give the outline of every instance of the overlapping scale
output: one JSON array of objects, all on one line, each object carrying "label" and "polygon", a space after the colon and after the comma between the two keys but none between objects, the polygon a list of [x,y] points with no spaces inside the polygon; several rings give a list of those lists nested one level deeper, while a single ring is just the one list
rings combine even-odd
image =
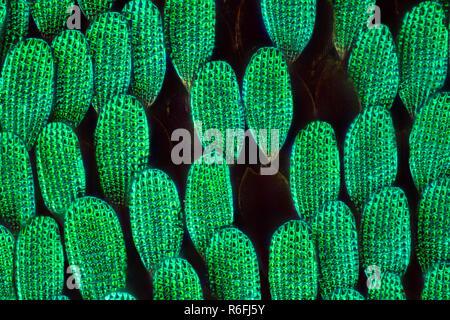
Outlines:
[{"label": "overlapping scale", "polygon": [[160,263],[166,259],[178,257],[181,247],[184,233],[181,206],[176,186],[166,173],[156,169],[149,169],[137,174],[132,184],[131,190],[130,211],[131,228],[134,242],[137,250],[147,270],[155,271]]},{"label": "overlapping scale", "polygon": [[159,93],[162,87],[166,70],[166,51],[164,45],[164,36],[161,17],[158,8],[153,4],[151,0],[133,0],[124,6],[122,13],[129,23],[132,45],[132,50],[133,72],[132,76],[131,89],[134,94],[143,101],[147,107],[153,104]]},{"label": "overlapping scale", "polygon": [[102,13],[107,12],[111,7],[114,1],[115,0],[79,0],[77,1],[81,9],[90,21]]},{"label": "overlapping scale", "polygon": [[89,108],[93,96],[94,90],[93,67],[86,39],[80,31],[74,30],[65,30],[54,39],[52,43],[52,47],[54,55],[56,75],[56,90],[55,105],[51,115],[51,120],[56,121],[64,122],[74,127],[78,127]]},{"label": "overlapping scale", "polygon": [[195,271],[189,263],[188,261],[180,258],[171,258],[173,259],[168,259],[163,262],[156,272],[153,278],[153,286],[154,300],[203,300],[203,294],[199,278]]},{"label": "overlapping scale", "polygon": [[432,183],[423,191],[422,198],[419,203],[418,212],[418,234],[416,251],[421,268],[425,273],[433,265],[437,262],[441,261],[450,260],[450,248],[449,244],[450,238],[450,177],[438,179]]},{"label": "overlapping scale", "polygon": [[53,296],[61,293],[64,285],[64,258],[63,247],[57,223],[51,217],[36,217],[20,232],[17,242],[15,264],[16,268],[15,275],[17,286],[17,292],[19,300],[48,300]]},{"label": "overlapping scale", "polygon": [[320,269],[319,274],[319,281],[322,297],[328,295],[335,290],[339,288],[354,288],[357,283],[359,275],[358,239],[355,222],[353,215],[349,208],[343,202],[337,201],[329,201],[318,212],[311,224],[312,233],[317,249]]},{"label": "overlapping scale", "polygon": [[400,276],[394,273],[390,272],[385,272],[381,274],[380,282],[378,287],[369,288],[367,298],[367,300],[406,300],[404,289],[402,284]]},{"label": "overlapping scale", "polygon": [[232,227],[228,227],[220,230],[215,233],[212,238],[206,252],[206,259],[208,270],[211,289],[214,296],[221,300],[261,300],[261,290],[258,260],[254,247],[250,240],[246,235],[236,228]]},{"label": "overlapping scale", "polygon": [[450,300],[450,261],[437,263],[429,270],[425,276],[424,285],[421,297],[424,300]]},{"label": "overlapping scale", "polygon": [[342,60],[346,56],[356,38],[364,28],[367,28],[367,23],[370,16],[367,10],[377,2],[374,0],[333,0],[335,15],[335,22],[333,36],[333,42],[339,56]]},{"label": "overlapping scale", "polygon": [[[244,75],[242,95],[245,107],[246,120],[249,128],[252,132],[253,137],[262,151],[267,155],[276,156],[278,150],[271,150],[272,140],[279,145],[279,149],[284,145],[290,128],[293,117],[293,97],[290,78],[287,65],[281,52],[274,48],[265,47],[260,49],[253,55]],[[274,132],[272,130],[278,130],[278,138]]]},{"label": "overlapping scale", "polygon": [[352,123],[345,139],[344,150],[344,171],[346,187],[351,198],[355,205],[361,209],[363,205],[371,195],[385,187],[391,186],[396,178],[397,172],[397,147],[396,136],[393,121],[388,110],[384,107],[380,106],[373,106],[364,110]]},{"label": "overlapping scale", "polygon": [[[199,138],[205,148],[213,144],[214,141],[205,137],[208,130],[219,130],[225,142],[224,145],[220,140],[223,157],[227,156],[231,160],[238,158],[243,146],[244,142],[245,120],[243,107],[238,83],[234,71],[229,64],[223,61],[214,61],[206,64],[198,74],[193,86],[191,93],[191,104],[193,123],[198,133],[203,135]],[[232,136],[227,130],[234,130],[236,137]]]},{"label": "overlapping scale", "polygon": [[351,53],[348,70],[349,76],[356,88],[363,108],[378,105],[391,109],[398,90],[399,82],[399,67],[395,44],[388,26],[382,25],[380,28],[375,28],[367,29],[360,34]]},{"label": "overlapping scale", "polygon": [[52,109],[54,96],[54,66],[51,48],[41,39],[31,38],[20,42],[11,50],[6,59],[1,75],[2,80],[0,83],[0,125],[3,131],[8,131],[14,133],[23,141],[26,146],[27,150],[31,150],[34,146],[43,128],[46,124],[50,115]]},{"label": "overlapping scale", "polygon": [[428,98],[440,89],[444,85],[447,74],[448,54],[449,39],[444,10],[438,3],[430,1],[423,1],[406,14],[398,36],[398,49],[401,75],[400,80],[399,94],[409,113],[415,115],[418,109],[427,102]]},{"label": "overlapping scale", "polygon": [[171,59],[177,73],[189,91],[192,86],[196,74],[205,63],[209,60],[212,55],[215,44],[216,5],[214,0],[169,0],[165,2],[164,15],[164,29],[166,46]]},{"label": "overlapping scale", "polygon": [[295,140],[290,161],[290,183],[291,193],[294,203],[296,209],[301,218],[310,221],[326,201],[336,200],[339,194],[340,184],[340,165],[339,152],[334,130],[328,123],[315,121],[305,127],[298,135]]},{"label": "overlapping scale", "polygon": [[371,266],[378,266],[382,272],[387,271],[394,272],[402,276],[405,273],[409,263],[411,254],[411,236],[410,219],[408,201],[405,194],[400,188],[394,187],[388,187],[373,195],[364,208],[362,216],[360,241],[362,266],[364,270]]},{"label": "overlapping scale", "polygon": [[130,294],[126,292],[114,292],[105,296],[104,300],[118,300],[122,301],[131,300],[136,300],[136,298]]},{"label": "overlapping scale", "polygon": [[74,0],[29,0],[30,10],[31,14],[35,22],[37,27],[43,36],[48,39],[52,38],[62,31],[66,27],[67,19],[69,18],[70,14],[67,13],[68,9],[74,5]]},{"label": "overlapping scale", "polygon": [[86,189],[86,181],[85,172],[78,139],[75,133],[71,128],[62,123],[51,123],[45,127],[36,147],[36,159],[37,173],[40,187],[44,202],[48,209],[58,217],[64,218],[64,213],[78,197],[84,196]]},{"label": "overlapping scale", "polygon": [[261,7],[264,23],[270,37],[274,43],[283,53],[288,62],[294,62],[302,52],[312,37],[316,18],[316,0],[261,0]]},{"label": "overlapping scale", "polygon": [[92,57],[94,76],[94,96],[92,104],[97,112],[100,113],[104,105],[117,94],[123,94],[127,93],[131,81],[132,69],[132,60],[131,37],[127,21],[120,13],[114,12],[108,12],[99,15],[89,27],[86,32],[86,36],[89,46],[89,52]]},{"label": "overlapping scale", "polygon": [[3,29],[0,29],[0,61],[3,61],[7,54],[13,47],[17,43],[25,38],[28,32],[29,22],[30,9],[29,5],[28,0],[8,0]]},{"label": "overlapping scale", "polygon": [[132,178],[138,172],[146,169],[149,163],[150,149],[150,131],[145,112],[143,107],[137,99],[132,96],[126,95],[117,95],[110,100],[104,107],[102,112],[100,113],[95,132],[95,140],[96,158],[100,179],[100,183],[107,198],[115,204],[124,206],[128,205],[131,189]]},{"label": "overlapping scale", "polygon": [[78,280],[80,291],[84,299],[95,300],[101,300],[107,293],[123,290],[126,285],[126,277],[127,259],[124,240],[119,220],[114,211],[107,203],[99,199],[91,197],[84,197],[76,200],[72,206],[67,212],[64,227],[66,248],[69,266],[73,266],[74,277]]},{"label": "overlapping scale", "polygon": [[341,301],[346,300],[364,300],[364,297],[357,291],[353,289],[343,288],[340,288],[333,290],[330,294],[322,296],[324,300],[337,300]]},{"label": "overlapping scale", "polygon": [[271,296],[273,300],[311,300],[316,299],[318,288],[318,268],[314,243],[309,226],[304,221],[289,221],[280,227],[272,237],[269,252],[269,280]]},{"label": "overlapping scale", "polygon": [[0,162],[2,170],[0,170],[0,219],[13,233],[17,233],[20,229],[26,225],[35,214],[35,193],[32,169],[28,153],[25,147],[17,136],[4,132],[0,134]]},{"label": "overlapping scale", "polygon": [[446,92],[444,93],[439,93],[429,99],[427,103],[419,110],[413,126],[410,137],[410,156],[409,161],[411,173],[415,184],[420,193],[426,186],[438,178],[446,176],[450,174],[450,93]]},{"label": "overlapping scale", "polygon": [[0,300],[14,300],[16,296],[15,293],[14,270],[14,255],[15,241],[14,237],[8,229],[0,224]]}]

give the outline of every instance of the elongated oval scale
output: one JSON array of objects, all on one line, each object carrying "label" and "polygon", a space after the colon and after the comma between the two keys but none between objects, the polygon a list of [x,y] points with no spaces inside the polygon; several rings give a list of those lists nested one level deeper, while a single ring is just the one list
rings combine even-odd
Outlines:
[{"label": "elongated oval scale", "polygon": [[153,288],[154,300],[203,300],[203,293],[198,275],[188,261],[180,258],[172,258],[164,261],[156,272],[153,278]]},{"label": "elongated oval scale", "polygon": [[48,209],[57,216],[63,218],[66,211],[77,198],[85,195],[86,189],[86,176],[82,158],[78,139],[75,133],[70,127],[62,123],[51,123],[45,127],[36,147],[36,159],[37,173],[40,187],[44,202]]},{"label": "elongated oval scale", "polygon": [[320,268],[319,275],[319,281],[322,297],[329,294],[334,290],[340,288],[354,288],[358,282],[359,272],[358,239],[355,221],[352,213],[348,207],[342,202],[338,201],[329,201],[318,212],[311,224],[312,233],[317,249]]},{"label": "elongated oval scale", "polygon": [[422,271],[426,272],[435,263],[441,261],[445,261],[450,259],[450,248],[448,244],[450,237],[450,177],[444,177],[433,182],[423,191],[422,198],[419,203],[418,212],[418,219],[417,242],[416,251]]},{"label": "elongated oval scale", "polygon": [[406,298],[403,286],[401,282],[401,277],[395,273],[389,272],[382,272],[379,282],[379,287],[369,288],[367,296],[367,300],[406,300]]},{"label": "elongated oval scale", "polygon": [[213,235],[219,228],[231,225],[233,222],[233,196],[229,168],[225,163],[219,164],[218,163],[210,164],[206,163],[203,156],[194,163],[191,167],[188,174],[185,199],[185,212],[186,224],[190,237],[201,256],[204,257],[210,240]]},{"label": "elongated oval scale", "polygon": [[124,240],[119,220],[114,211],[107,203],[99,199],[91,197],[84,197],[76,200],[67,212],[64,227],[66,249],[69,265],[75,267],[79,282],[80,291],[84,299],[95,300],[100,300],[108,293],[125,289],[126,279],[127,259]]},{"label": "elongated oval scale", "polygon": [[380,192],[374,194],[365,206],[362,216],[360,243],[360,252],[363,269],[375,265],[379,267],[381,271],[390,271],[402,275],[405,273],[409,263],[411,254],[411,239],[410,218],[408,202],[405,194],[400,188],[394,187],[383,188]]},{"label": "elongated oval scale", "polygon": [[317,298],[318,284],[318,268],[315,248],[310,229],[306,222],[293,220],[286,223],[277,229],[272,238],[269,251],[269,280],[271,296],[273,300],[313,300]]},{"label": "elongated oval scale", "polygon": [[209,60],[212,55],[215,44],[216,5],[214,0],[166,0],[164,10],[164,29],[167,49],[175,69],[186,88],[190,91],[196,74],[203,65]]},{"label": "elongated oval scale", "polygon": [[420,193],[425,187],[438,178],[450,175],[450,92],[439,93],[432,97],[428,101],[418,112],[412,128],[409,140],[410,144],[410,154],[409,163],[412,176],[415,184]]},{"label": "elongated oval scale", "polygon": [[54,39],[52,43],[52,47],[54,55],[56,72],[56,90],[55,105],[51,115],[51,120],[55,121],[64,122],[74,127],[78,127],[89,108],[94,91],[93,67],[91,57],[89,52],[87,40],[81,32],[76,30],[65,30]]},{"label": "elongated oval scale", "polygon": [[11,132],[17,135],[24,143],[27,149],[30,150],[34,147],[37,139],[48,120],[53,105],[54,87],[54,67],[52,53],[50,47],[41,39],[32,38],[19,42],[10,52],[7,57],[2,70],[2,80],[0,83],[0,125],[2,130]]},{"label": "elongated oval scale", "polygon": [[[223,152],[222,158],[226,156],[229,161],[238,158],[244,143],[245,117],[238,84],[235,73],[229,64],[223,61],[214,61],[206,64],[198,74],[191,92],[191,111],[195,129],[198,135],[203,135],[199,138],[205,148],[214,144],[205,133],[209,130],[219,130],[225,143],[224,145],[221,141],[214,141],[222,144],[221,148]],[[226,130],[234,130],[233,132]]]},{"label": "elongated oval scale", "polygon": [[212,238],[206,252],[206,259],[211,289],[214,296],[221,300],[261,300],[261,290],[258,260],[254,247],[250,240],[246,235],[236,228],[232,227],[228,227],[220,230],[215,233]]},{"label": "elongated oval scale", "polygon": [[349,300],[364,300],[364,297],[357,291],[353,289],[347,288],[340,288],[333,290],[330,294],[324,295],[323,294],[323,299],[326,300],[336,300],[340,301]]},{"label": "elongated oval scale", "polygon": [[367,201],[370,196],[381,189],[392,185],[397,175],[397,145],[395,131],[392,119],[388,110],[381,106],[373,106],[364,110],[352,123],[346,136],[344,146],[344,173],[347,190],[352,200],[358,208],[362,209],[363,204]]},{"label": "elongated oval scale", "polygon": [[288,62],[294,62],[302,52],[312,37],[316,18],[316,0],[261,0],[261,10],[265,26],[270,37],[278,49],[282,51]]},{"label": "elongated oval scale", "polygon": [[64,258],[63,247],[57,223],[52,218],[39,216],[33,219],[20,233],[17,241],[15,265],[16,263],[16,278],[18,298],[21,300],[46,300],[55,295],[61,294],[64,284]]},{"label": "elongated oval scale", "polygon": [[126,94],[131,81],[132,69],[132,61],[131,38],[127,21],[120,13],[114,12],[108,12],[100,15],[95,19],[86,32],[86,37],[89,44],[89,52],[92,57],[94,73],[94,96],[92,104],[97,112],[100,113],[104,105],[117,94]]},{"label": "elongated oval scale", "polygon": [[148,169],[136,175],[131,187],[130,216],[131,227],[134,243],[146,269],[153,272],[157,269],[158,265],[168,258],[177,258],[180,252],[184,234],[181,207],[176,186],[167,174],[162,171],[155,169]]},{"label": "elongated oval scale", "polygon": [[0,162],[2,170],[0,170],[0,219],[13,233],[17,233],[20,229],[26,225],[35,214],[35,210],[36,206],[35,201],[33,174],[29,157],[27,150],[18,137],[11,133],[0,133]]},{"label": "elongated oval scale", "polygon": [[10,231],[4,226],[0,224],[0,300],[14,300],[16,296],[15,293],[14,270],[14,263],[15,241],[14,237]]},{"label": "elongated oval scale", "polygon": [[348,70],[349,77],[354,84],[358,93],[362,107],[365,108],[376,105],[383,106],[388,109],[391,109],[398,90],[399,82],[399,67],[395,44],[390,31],[387,26],[381,24],[380,28],[375,28],[367,29],[360,34],[351,53]]},{"label": "elongated oval scale", "polygon": [[290,161],[290,188],[295,207],[300,217],[308,221],[313,218],[325,202],[335,200],[338,198],[340,186],[340,164],[339,153],[335,133],[331,125],[324,122],[316,121],[307,125],[297,136],[295,140]]},{"label": "elongated oval scale", "polygon": [[421,297],[422,300],[450,300],[450,262],[446,261],[437,263],[429,270],[425,276],[424,282],[424,286]]},{"label": "elongated oval scale", "polygon": [[166,71],[166,50],[164,46],[164,37],[161,16],[157,7],[153,4],[151,0],[133,0],[124,6],[122,13],[129,23],[132,43],[132,53],[133,69],[131,89],[134,94],[143,101],[147,107],[151,106],[157,97],[162,87]]},{"label": "elongated oval scale", "polygon": [[448,54],[448,48],[449,44],[447,27],[445,24],[445,14],[443,8],[438,3],[430,1],[422,1],[404,16],[402,27],[399,32],[398,39],[398,49],[401,74],[399,91],[400,97],[410,114],[415,115],[417,110],[427,102],[428,98],[440,89],[444,85],[447,74]]},{"label": "elongated oval scale", "polygon": [[124,301],[128,300],[128,301],[132,300],[136,300],[136,298],[132,295],[126,292],[114,292],[109,294],[104,297],[104,300],[119,300]]},{"label": "elongated oval scale", "polygon": [[86,15],[89,20],[92,20],[96,17],[102,13],[107,12],[111,7],[114,1],[115,0],[77,0],[78,4],[79,4],[81,9],[85,15]]},{"label": "elongated oval scale", "polygon": [[293,117],[293,98],[290,78],[287,66],[282,54],[278,49],[265,47],[260,49],[253,55],[244,75],[242,95],[245,107],[246,121],[255,141],[263,152],[271,157],[275,158],[286,140],[291,124]]},{"label": "elongated oval scale", "polygon": [[74,0],[29,0],[30,10],[31,14],[35,22],[37,27],[43,36],[47,39],[51,39],[63,30],[66,26],[67,19],[69,18],[70,14],[67,13],[68,9],[74,4]]},{"label": "elongated oval scale", "polygon": [[132,96],[126,95],[118,95],[113,98],[104,106],[104,110],[100,113],[95,132],[95,140],[96,158],[100,179],[100,183],[107,198],[115,204],[124,206],[128,205],[131,189],[132,178],[138,172],[147,168],[149,162],[150,148],[150,131],[144,109],[138,100]]},{"label": "elongated oval scale", "polygon": [[1,30],[0,37],[1,41],[0,42],[0,61],[2,61],[6,56],[8,52],[12,49],[14,45],[25,38],[28,32],[29,25],[29,21],[30,9],[28,0],[7,0],[7,6],[6,13],[3,30]]},{"label": "elongated oval scale", "polygon": [[373,12],[368,10],[375,5],[376,1],[374,0],[337,0],[333,1],[335,17],[335,21],[333,35],[333,43],[341,60],[347,55],[354,41],[361,31],[367,28],[367,23]]}]

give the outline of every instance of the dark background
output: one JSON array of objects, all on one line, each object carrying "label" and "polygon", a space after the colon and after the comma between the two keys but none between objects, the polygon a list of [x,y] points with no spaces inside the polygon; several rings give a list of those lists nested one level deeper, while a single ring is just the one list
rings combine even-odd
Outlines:
[{"label": "dark background", "polygon": [[[280,172],[274,176],[258,176],[259,165],[235,165],[230,167],[232,179],[235,214],[235,225],[248,235],[255,247],[259,259],[263,299],[270,299],[268,280],[268,255],[271,236],[280,225],[289,220],[298,218],[291,198],[289,184],[289,160],[294,138],[304,126],[314,120],[328,121],[335,128],[342,160],[344,138],[350,124],[360,111],[360,104],[356,93],[347,76],[347,60],[340,62],[331,42],[334,21],[332,4],[326,0],[317,0],[317,17],[312,39],[300,57],[290,68],[294,99],[294,117],[289,136],[280,154]],[[170,140],[171,133],[177,128],[187,128],[193,136],[193,125],[190,114],[189,97],[169,60],[162,90],[157,100],[147,113],[151,130],[151,165],[166,172],[176,183],[180,198],[183,202],[189,165],[176,166],[172,164],[170,156],[173,144]],[[224,60],[232,66],[241,85],[245,69],[255,51],[264,46],[273,46],[263,24],[258,0],[217,0],[216,46],[211,60]],[[410,207],[414,249],[417,229],[417,215],[416,210],[419,197],[412,180],[408,163],[409,152],[408,139],[413,121],[397,95],[391,112],[396,130],[399,150],[399,167],[395,186],[401,187],[407,195]],[[120,218],[127,246],[128,266],[126,290],[139,299],[152,299],[151,277],[146,271],[133,244],[127,208],[114,207]],[[77,131],[80,140],[87,176],[87,194],[105,199],[99,184],[93,141],[94,132],[97,121],[97,115],[92,106]],[[381,22],[387,25],[396,39],[404,14],[421,1],[386,0],[376,2],[381,9]],[[419,299],[423,284],[423,277],[413,248],[411,261],[403,281],[407,299]],[[186,232],[181,255],[192,264],[201,279],[206,300],[210,298],[207,270]],[[361,216],[350,201],[344,185],[343,170],[342,171],[340,199],[352,209],[359,227]],[[38,215],[50,215],[43,203],[36,177],[35,154],[31,154],[37,192]],[[367,292],[366,279],[361,269],[358,289],[364,296]],[[41,37],[34,23],[30,21],[30,37]],[[78,291],[65,289],[64,293],[73,299],[81,298]],[[120,11],[127,1],[115,1],[112,11]],[[163,13],[164,0],[153,0]],[[89,22],[83,17],[82,32],[86,30]],[[448,80],[445,89],[449,89]]]}]

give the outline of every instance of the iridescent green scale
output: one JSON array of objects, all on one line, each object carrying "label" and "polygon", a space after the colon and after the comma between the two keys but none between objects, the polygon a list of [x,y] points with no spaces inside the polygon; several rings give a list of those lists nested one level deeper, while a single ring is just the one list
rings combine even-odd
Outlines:
[{"label": "iridescent green scale", "polygon": [[388,27],[382,24],[381,27],[368,29],[361,33],[351,53],[348,70],[349,76],[355,86],[359,96],[362,107],[365,108],[376,105],[381,105],[390,110],[397,94],[399,83],[399,67],[395,44]]},{"label": "iridescent green scale", "polygon": [[421,298],[424,300],[450,300],[450,262],[446,261],[435,264],[427,273],[424,280],[424,286]]},{"label": "iridescent green scale", "polygon": [[126,284],[127,256],[121,226],[114,210],[105,202],[99,199],[91,197],[84,197],[76,200],[72,206],[67,212],[64,227],[67,254],[69,265],[78,267],[78,271],[80,291],[84,299],[101,300],[107,293],[123,290]]},{"label": "iridescent green scale", "polygon": [[312,37],[316,18],[316,0],[262,0],[261,7],[264,23],[270,37],[279,50],[281,50],[286,58],[288,62],[294,62],[302,52]]},{"label": "iridescent green scale", "polygon": [[57,223],[51,217],[35,217],[20,233],[17,240],[15,264],[15,275],[17,286],[18,299],[23,300],[48,300],[53,296],[61,293],[64,286],[64,258],[63,247]]},{"label": "iridescent green scale", "polygon": [[34,146],[43,128],[47,122],[53,105],[54,87],[54,67],[51,49],[43,40],[31,38],[20,42],[9,53],[4,64],[1,76],[2,80],[0,83],[0,125],[4,131],[8,131],[14,133],[25,143],[27,150],[31,150]]},{"label": "iridescent green scale", "polygon": [[337,201],[330,201],[325,204],[315,217],[311,224],[312,233],[317,249],[320,269],[319,274],[319,281],[322,297],[328,295],[334,290],[340,288],[354,288],[357,283],[359,275],[358,239],[355,222],[353,215],[349,208],[343,202]]},{"label": "iridescent green scale", "polygon": [[[247,68],[244,76],[242,94],[245,107],[246,120],[249,128],[252,132],[253,137],[263,152],[267,155],[276,156],[275,151],[270,148],[273,138],[279,144],[280,148],[284,145],[290,128],[293,117],[293,98],[290,78],[287,65],[282,54],[278,49],[272,48],[260,48],[253,56]],[[266,130],[267,136],[267,140],[261,137],[262,130]],[[278,139],[274,138],[272,130],[278,130]]]},{"label": "iridescent green scale", "polygon": [[373,195],[366,204],[362,215],[360,244],[361,250],[361,260],[363,268],[366,269],[370,266],[378,266],[382,272],[387,271],[394,272],[400,275],[405,273],[409,263],[411,254],[411,240],[410,217],[408,203],[405,193],[399,188],[395,187],[388,187]]},{"label": "iridescent green scale", "polygon": [[[0,39],[4,40],[3,39],[3,35],[2,37],[3,30],[7,16],[7,5],[6,0],[0,0]],[[1,60],[1,55],[0,57],[0,62]],[[1,46],[0,48],[1,50]]]},{"label": "iridescent green scale", "polygon": [[438,179],[429,185],[424,191],[421,199],[419,203],[418,214],[418,237],[416,251],[421,268],[425,272],[435,263],[441,261],[450,260],[450,248],[449,244],[450,238],[450,177]]},{"label": "iridescent green scale", "polygon": [[61,295],[56,295],[49,298],[49,300],[60,301],[66,301],[70,300],[67,296],[60,294]]},{"label": "iridescent green scale", "polygon": [[379,287],[369,288],[367,298],[367,300],[406,300],[404,289],[402,284],[400,276],[394,273],[390,272],[383,272],[381,275]]},{"label": "iridescent green scale", "polygon": [[29,20],[29,14],[30,10],[28,0],[7,0],[7,6],[6,13],[3,30],[0,29],[0,61],[2,61],[6,56],[8,52],[12,49],[15,44],[24,39],[28,32]]},{"label": "iridescent green scale", "polygon": [[338,199],[340,187],[340,167],[339,152],[334,131],[330,124],[323,122],[315,121],[305,127],[298,135],[295,140],[290,161],[290,183],[291,193],[295,207],[300,217],[308,221],[313,218],[325,202]]},{"label": "iridescent green scale", "polygon": [[14,275],[14,253],[15,241],[14,236],[10,233],[6,227],[0,225],[0,300],[15,300]]},{"label": "iridescent green scale", "polygon": [[136,173],[147,168],[149,162],[150,148],[150,131],[144,109],[138,100],[132,96],[126,95],[117,95],[110,100],[104,107],[102,112],[100,113],[95,132],[95,143],[97,164],[102,188],[107,198],[115,204],[124,206],[128,205],[130,195],[132,179]]},{"label": "iridescent green scale", "polygon": [[37,173],[40,187],[44,202],[48,209],[57,216],[63,218],[65,212],[78,197],[84,196],[86,189],[86,183],[85,172],[78,139],[76,135],[71,128],[62,123],[51,123],[45,127],[36,147],[36,159]]},{"label": "iridescent green scale", "polygon": [[48,39],[52,38],[61,32],[66,26],[67,19],[69,18],[70,14],[67,13],[68,9],[75,4],[75,0],[28,0],[29,2],[31,14],[35,22],[37,27],[43,36]]},{"label": "iridescent green scale", "polygon": [[364,300],[364,297],[357,291],[353,289],[343,288],[339,288],[334,290],[329,294],[327,295],[323,295],[323,300],[337,300],[341,301],[346,300]]},{"label": "iridescent green scale", "polygon": [[77,0],[78,4],[79,4],[81,9],[86,16],[87,16],[90,21],[102,13],[107,12],[111,7],[114,1],[115,0]]},{"label": "iridescent green scale", "polygon": [[137,250],[147,270],[154,272],[160,263],[166,259],[178,257],[181,247],[184,233],[181,206],[176,186],[166,173],[156,169],[148,169],[136,175],[131,188],[130,213],[131,228],[134,242]]},{"label": "iridescent green scale", "polygon": [[409,12],[405,16],[398,38],[398,48],[401,74],[399,92],[402,100],[410,114],[415,115],[418,109],[427,102],[428,98],[440,89],[444,85],[447,74],[448,54],[448,47],[449,43],[445,15],[444,11],[438,3],[430,1],[425,1],[420,3]]},{"label": "iridescent green scale", "polygon": [[100,113],[104,105],[117,94],[123,94],[127,93],[131,81],[132,69],[132,61],[131,38],[127,21],[120,13],[114,12],[108,12],[102,14],[95,19],[86,32],[86,37],[89,44],[89,52],[92,57],[94,72],[94,96],[92,104],[98,113]]},{"label": "iridescent green scale", "polygon": [[172,258],[164,261],[157,270],[153,278],[153,288],[154,300],[203,300],[203,294],[199,278],[195,271],[189,263],[188,261],[180,258]]},{"label": "iridescent green scale", "polygon": [[228,227],[220,230],[215,233],[212,238],[206,252],[206,259],[208,270],[211,289],[214,296],[221,300],[261,300],[261,290],[258,260],[254,247],[250,240],[246,235],[236,228],[232,227]]},{"label": "iridescent green scale", "polygon": [[233,196],[229,168],[225,163],[221,164],[216,163],[212,164],[205,163],[205,155],[192,165],[188,174],[185,199],[185,208],[186,224],[190,237],[201,256],[205,257],[206,251],[210,240],[214,233],[222,227],[228,226],[233,223]]},{"label": "iridescent green scale", "polygon": [[166,70],[166,53],[164,45],[164,36],[161,17],[158,8],[149,0],[133,0],[124,6],[122,13],[127,20],[131,28],[132,53],[133,67],[131,90],[136,96],[144,101],[147,107],[153,104],[162,87]]},{"label": "iridescent green scale", "polygon": [[[221,61],[214,61],[206,64],[198,74],[191,92],[191,103],[192,115],[194,126],[198,133],[203,132],[202,137],[198,137],[206,148],[213,143],[204,138],[208,130],[219,130],[226,143],[221,146],[223,151],[223,157],[229,156],[233,161],[234,157],[238,158],[244,143],[245,117],[238,84],[235,73],[228,63]],[[236,136],[235,140],[227,130],[235,130]]]},{"label": "iridescent green scale", "polygon": [[352,200],[360,210],[363,205],[371,195],[385,187],[392,185],[397,175],[397,147],[395,131],[392,119],[389,112],[385,107],[379,106],[371,106],[370,108],[366,108],[354,121],[351,125],[346,137],[344,147],[344,171],[347,190]]},{"label": "iridescent green scale", "polygon": [[51,120],[56,121],[65,122],[74,127],[78,127],[89,108],[92,98],[94,90],[93,67],[86,39],[80,31],[74,30],[65,30],[53,40],[52,45],[54,55],[56,72],[56,90],[55,105],[51,115]]},{"label": "iridescent green scale", "polygon": [[418,112],[410,136],[410,156],[409,161],[411,173],[415,184],[420,193],[426,186],[438,178],[450,175],[450,93],[439,93],[432,97],[428,101]]},{"label": "iridescent green scale", "polygon": [[269,280],[271,296],[273,300],[313,300],[317,298],[318,284],[318,267],[316,257],[316,253],[314,244],[309,226],[303,221],[289,221],[280,227],[272,237],[269,252]]},{"label": "iridescent green scale", "polygon": [[2,170],[0,170],[0,219],[13,233],[17,233],[22,227],[24,227],[35,214],[35,193],[32,169],[28,153],[25,147],[20,140],[20,139],[11,133],[0,133],[0,162]]},{"label": "iridescent green scale", "polygon": [[130,294],[126,292],[114,292],[109,294],[104,297],[104,300],[117,300],[124,301],[128,300],[128,301],[132,300],[136,300],[136,298]]},{"label": "iridescent green scale", "polygon": [[177,73],[189,91],[192,86],[196,74],[205,63],[209,60],[212,55],[215,43],[216,5],[214,0],[169,0],[165,2],[164,15],[164,27],[166,46],[173,64]]},{"label": "iridescent green scale", "polygon": [[342,60],[350,50],[353,43],[357,37],[364,28],[367,28],[367,23],[370,16],[368,12],[369,7],[375,5],[376,1],[374,0],[334,0],[335,22],[333,36],[333,42],[338,54]]}]

